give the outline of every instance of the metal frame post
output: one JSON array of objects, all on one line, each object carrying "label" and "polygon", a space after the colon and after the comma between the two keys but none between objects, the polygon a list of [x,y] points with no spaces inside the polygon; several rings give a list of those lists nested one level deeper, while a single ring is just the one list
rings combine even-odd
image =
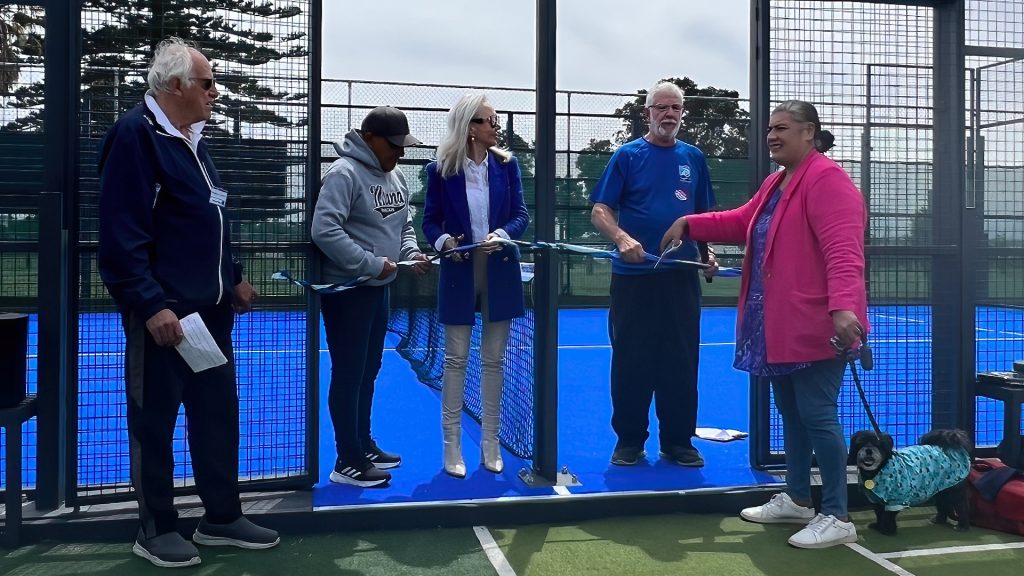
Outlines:
[{"label": "metal frame post", "polygon": [[[322,121],[321,109],[322,93],[321,65],[322,61],[322,0],[310,0],[310,39],[307,144],[306,188],[308,192],[305,210],[305,222],[311,223],[320,186],[321,135]],[[311,482],[315,483],[319,476],[319,455],[320,435],[319,425],[320,391],[320,301],[314,292],[307,291],[306,351],[307,383],[306,414],[306,466]],[[307,249],[305,255],[309,278],[320,278],[320,262],[309,236],[311,230],[308,224],[305,228]],[[349,84],[349,98],[351,101],[351,84]]]},{"label": "metal frame post", "polygon": [[968,417],[973,420],[973,390],[975,347],[975,295],[967,287],[972,280],[971,258],[964,243],[966,226],[965,207],[967,199],[965,184],[965,13],[964,0],[935,2],[933,17],[934,122],[933,195],[933,242],[936,248],[932,262],[932,373],[933,377],[932,426],[944,428],[962,426]]},{"label": "metal frame post", "polygon": [[71,246],[77,230],[78,136],[78,117],[80,62],[80,0],[63,1],[47,0],[45,4],[46,23],[44,143],[45,157],[44,191],[40,204],[38,297],[39,344],[38,349],[38,412],[36,507],[40,509],[55,509],[65,501],[66,489],[74,485],[76,464],[77,408],[77,294],[69,286],[77,281],[78,264]]},{"label": "metal frame post", "polygon": [[[765,139],[761,137],[761,129],[766,126],[770,115],[770,0],[751,0],[750,23],[750,119],[748,139],[748,156],[751,167],[751,181],[753,185],[749,191],[751,197],[756,191],[756,185],[770,173],[769,155]],[[775,463],[771,454],[770,443],[771,413],[770,388],[766,380],[752,375],[749,379],[750,385],[750,439],[751,447],[749,455],[751,465],[756,468],[762,468]]]},{"label": "metal frame post", "polygon": [[[557,478],[557,456],[558,438],[557,419],[558,397],[557,367],[558,359],[558,254],[553,251],[544,251],[536,255],[534,289],[536,339],[534,343],[534,474],[552,482]],[[536,197],[535,232],[537,241],[555,242],[555,190],[556,54],[556,0],[537,0],[537,45],[535,184]]]}]

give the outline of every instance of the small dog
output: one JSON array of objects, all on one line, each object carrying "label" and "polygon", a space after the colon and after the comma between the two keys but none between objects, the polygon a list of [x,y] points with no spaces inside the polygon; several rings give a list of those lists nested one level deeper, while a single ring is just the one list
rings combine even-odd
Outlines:
[{"label": "small dog", "polygon": [[917,445],[894,451],[892,437],[884,433],[879,436],[872,430],[855,432],[851,440],[848,463],[857,465],[861,486],[874,506],[877,520],[868,527],[887,535],[896,535],[896,514],[905,507],[920,505],[934,496],[938,512],[931,522],[944,525],[948,519],[956,520],[956,529],[963,531],[969,529],[969,516],[967,494],[967,478],[970,470],[972,446],[966,433],[961,430],[934,430],[923,435]]}]

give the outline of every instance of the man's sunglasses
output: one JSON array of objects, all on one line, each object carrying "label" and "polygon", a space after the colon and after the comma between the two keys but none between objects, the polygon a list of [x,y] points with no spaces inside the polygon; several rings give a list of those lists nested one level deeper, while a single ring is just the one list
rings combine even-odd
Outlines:
[{"label": "man's sunglasses", "polygon": [[470,122],[481,124],[488,122],[492,128],[496,129],[500,128],[500,120],[497,115],[493,115],[485,118],[477,117],[479,118],[472,118]]},{"label": "man's sunglasses", "polygon": [[211,78],[200,78],[194,77],[189,80],[197,81],[198,85],[205,91],[211,90],[215,85],[215,79]]}]

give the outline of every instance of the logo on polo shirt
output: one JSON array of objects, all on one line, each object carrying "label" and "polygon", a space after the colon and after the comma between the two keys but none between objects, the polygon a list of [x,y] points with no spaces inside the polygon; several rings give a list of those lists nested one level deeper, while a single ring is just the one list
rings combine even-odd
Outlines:
[{"label": "logo on polo shirt", "polygon": [[400,190],[392,191],[385,191],[383,185],[371,185],[369,190],[374,202],[374,210],[381,214],[382,218],[386,218],[406,207],[406,199]]},{"label": "logo on polo shirt", "polygon": [[691,168],[687,165],[681,165],[678,167],[679,171],[679,178],[680,182],[690,182],[691,176]]},{"label": "logo on polo shirt", "polygon": [[686,201],[688,197],[685,190],[681,189],[677,189],[675,192],[675,196],[681,201]]}]

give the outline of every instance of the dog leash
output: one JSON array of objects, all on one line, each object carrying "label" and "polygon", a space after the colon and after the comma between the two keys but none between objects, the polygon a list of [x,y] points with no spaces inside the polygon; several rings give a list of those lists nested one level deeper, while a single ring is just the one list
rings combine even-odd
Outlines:
[{"label": "dog leash", "polygon": [[[877,437],[881,438],[882,432],[872,412],[862,385],[860,380],[858,371],[856,367],[856,357],[851,348],[842,345],[837,336],[833,336],[830,340],[831,345],[836,349],[841,358],[843,358],[849,366],[861,400],[869,420],[875,432]],[[867,342],[867,336],[865,333],[861,338],[862,345],[859,349],[860,362],[863,369],[869,372],[873,367],[873,358],[871,349]]]}]

